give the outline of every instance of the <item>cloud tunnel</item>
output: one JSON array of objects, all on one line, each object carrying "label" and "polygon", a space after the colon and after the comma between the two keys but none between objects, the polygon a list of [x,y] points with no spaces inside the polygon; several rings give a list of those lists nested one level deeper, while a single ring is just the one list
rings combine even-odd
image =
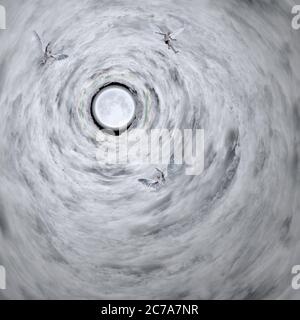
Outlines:
[{"label": "cloud tunnel", "polygon": [[[2,1],[7,13],[7,30],[0,30],[0,152],[0,264],[6,267],[8,289],[0,291],[1,299],[61,299],[65,298],[108,299],[236,299],[299,298],[299,293],[291,288],[291,267],[300,263],[300,93],[300,32],[291,28],[293,1],[212,1],[204,0],[178,1],[144,0],[139,2],[110,0],[87,0],[21,1]],[[108,147],[106,142],[100,144],[96,137],[99,130],[90,113],[91,101],[98,89],[110,83],[121,83],[130,89],[136,101],[137,113],[132,127],[149,131],[156,128],[176,129],[201,128],[205,133],[204,171],[198,176],[185,175],[185,165],[161,166],[162,171],[168,172],[164,186],[158,190],[150,190],[139,183],[137,179],[152,176],[154,165],[130,163],[113,165],[97,161],[97,150]],[[51,41],[53,52],[67,53],[68,59],[40,64],[41,53],[32,31],[37,31],[44,42]],[[168,50],[157,30],[177,30],[185,26],[174,45],[179,53]]]}]

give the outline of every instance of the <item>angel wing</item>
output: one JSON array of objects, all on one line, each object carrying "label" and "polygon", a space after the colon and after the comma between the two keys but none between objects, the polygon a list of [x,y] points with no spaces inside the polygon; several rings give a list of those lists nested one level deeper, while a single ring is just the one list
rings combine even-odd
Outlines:
[{"label": "angel wing", "polygon": [[50,42],[46,45],[45,50],[45,52],[49,54],[51,53],[51,42]]},{"label": "angel wing", "polygon": [[68,55],[64,54],[56,54],[51,56],[53,57],[53,58],[58,61],[63,60],[68,58]]},{"label": "angel wing", "polygon": [[164,174],[160,169],[156,168],[155,169],[161,174],[161,178],[164,183],[165,181],[165,175]]},{"label": "angel wing", "polygon": [[158,186],[158,181],[156,181],[148,179],[138,179],[139,182],[148,187],[155,188]]},{"label": "angel wing", "polygon": [[43,49],[43,44],[41,39],[39,35],[36,31],[32,32],[34,33],[35,39],[36,39],[38,44],[40,47],[41,51],[45,51]]},{"label": "angel wing", "polygon": [[170,36],[173,38],[175,38],[184,31],[184,29],[186,28],[182,27],[181,28],[173,32],[172,32]]},{"label": "angel wing", "polygon": [[160,25],[156,24],[151,26],[152,31],[156,33],[157,34],[164,35],[169,31],[164,25]]}]

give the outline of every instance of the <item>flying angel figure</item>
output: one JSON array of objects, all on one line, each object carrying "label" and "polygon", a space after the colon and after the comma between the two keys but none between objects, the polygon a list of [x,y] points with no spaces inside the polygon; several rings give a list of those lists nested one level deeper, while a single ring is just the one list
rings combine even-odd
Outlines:
[{"label": "flying angel figure", "polygon": [[138,179],[139,182],[146,186],[150,188],[158,189],[161,185],[165,183],[165,176],[163,172],[160,169],[156,168],[157,174],[155,178],[153,179]]},{"label": "flying angel figure", "polygon": [[69,57],[65,54],[53,54],[52,51],[51,46],[51,42],[48,43],[44,49],[43,43],[40,37],[36,31],[34,31],[34,34],[40,46],[40,48],[43,53],[43,57],[41,60],[41,65],[45,65],[49,59],[53,59],[57,61],[63,60]]},{"label": "flying angel figure", "polygon": [[184,29],[184,27],[181,28],[174,32],[173,33],[169,31],[165,32],[156,32],[156,33],[164,36],[164,42],[168,47],[168,49],[172,49],[175,54],[177,54],[179,51],[175,49],[172,43],[172,41],[177,41],[177,39],[175,37],[179,35]]}]

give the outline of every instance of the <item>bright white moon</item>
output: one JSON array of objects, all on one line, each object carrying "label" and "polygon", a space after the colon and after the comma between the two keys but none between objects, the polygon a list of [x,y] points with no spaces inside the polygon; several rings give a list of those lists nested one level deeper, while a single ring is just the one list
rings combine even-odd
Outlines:
[{"label": "bright white moon", "polygon": [[134,118],[135,114],[135,102],[132,96],[129,91],[124,88],[120,86],[114,85],[115,86],[110,86],[100,91],[94,99],[92,107],[92,112],[95,120],[100,126],[108,129],[117,130],[125,129],[126,127],[130,125]]}]

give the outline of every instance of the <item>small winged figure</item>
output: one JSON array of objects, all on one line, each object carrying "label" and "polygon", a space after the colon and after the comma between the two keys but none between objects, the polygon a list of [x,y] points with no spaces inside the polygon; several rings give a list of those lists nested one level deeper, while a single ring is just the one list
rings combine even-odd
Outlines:
[{"label": "small winged figure", "polygon": [[181,28],[174,32],[173,33],[169,31],[164,33],[165,32],[156,32],[156,33],[164,36],[164,42],[168,47],[168,49],[172,49],[175,54],[177,54],[179,51],[175,49],[172,43],[172,41],[177,41],[177,39],[175,37],[181,33],[184,29],[184,27]]},{"label": "small winged figure", "polygon": [[139,182],[146,186],[151,188],[158,189],[161,185],[165,183],[165,176],[163,172],[160,169],[156,168],[157,174],[154,179],[138,179]]},{"label": "small winged figure", "polygon": [[43,53],[43,57],[41,60],[41,65],[45,65],[49,59],[53,59],[57,61],[63,60],[69,57],[65,54],[53,54],[52,51],[51,46],[51,42],[48,43],[44,49],[43,44],[43,43],[40,37],[36,31],[34,31],[34,34],[40,46],[41,50]]}]

